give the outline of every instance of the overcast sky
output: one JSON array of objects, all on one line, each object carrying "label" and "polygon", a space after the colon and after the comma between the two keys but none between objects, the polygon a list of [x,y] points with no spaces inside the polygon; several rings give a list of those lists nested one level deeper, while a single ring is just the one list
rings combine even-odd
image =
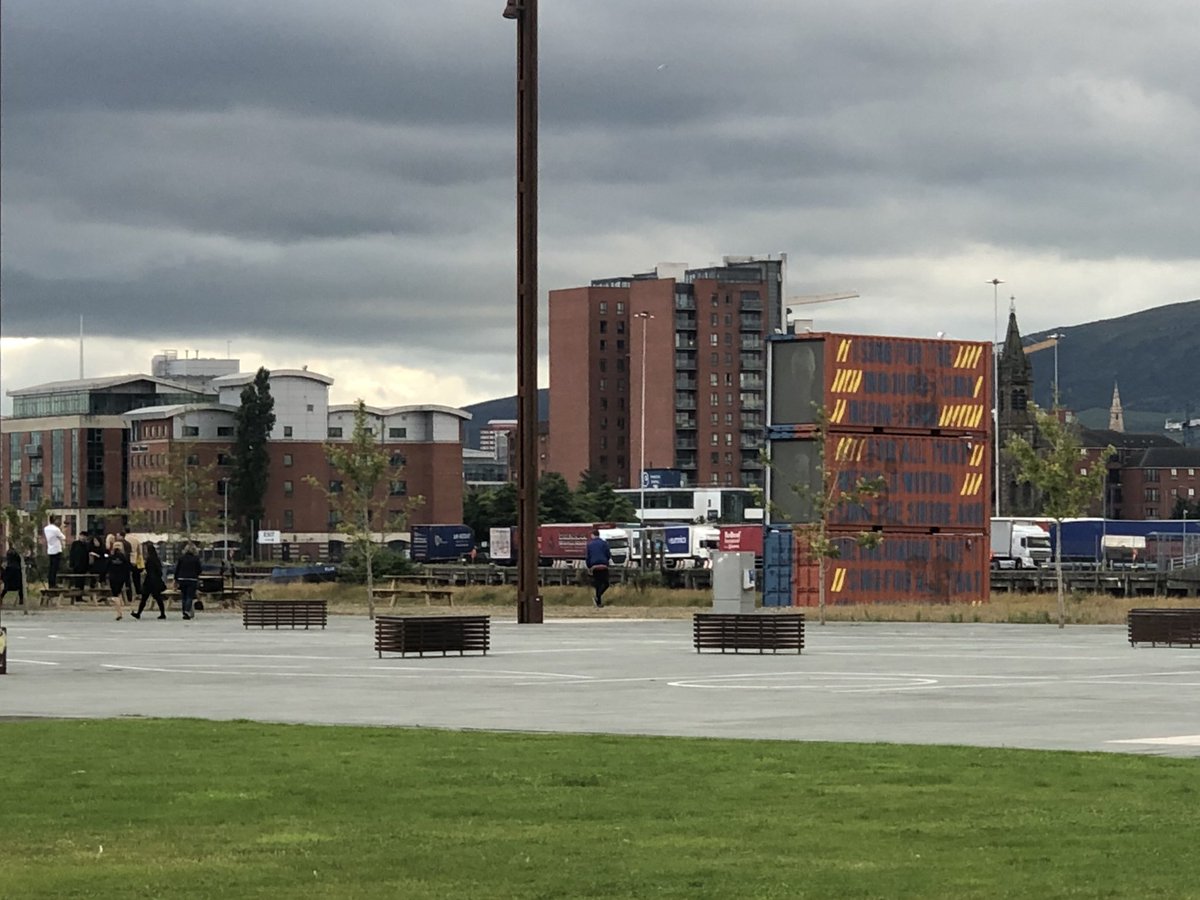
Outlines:
[{"label": "overcast sky", "polygon": [[[678,261],[705,266],[728,254],[788,254],[788,295],[855,290],[862,298],[810,307],[817,328],[987,340],[993,335],[992,277],[1000,277],[1001,320],[1013,294],[1024,332],[1082,323],[1200,296],[1200,3],[1190,0],[865,2],[810,0],[541,0],[541,291]],[[2,15],[2,392],[47,381],[78,377],[79,315],[84,315],[87,376],[148,371],[151,354],[167,348],[239,357],[244,367],[308,368],[333,376],[335,402],[463,404],[515,393],[515,23],[501,18],[505,0],[255,0],[6,0]]]}]

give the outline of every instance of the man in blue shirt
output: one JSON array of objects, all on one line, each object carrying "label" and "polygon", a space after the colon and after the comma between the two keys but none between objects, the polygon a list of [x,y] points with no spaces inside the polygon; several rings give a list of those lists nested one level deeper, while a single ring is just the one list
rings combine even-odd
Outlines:
[{"label": "man in blue shirt", "polygon": [[595,593],[594,603],[597,608],[603,608],[602,596],[609,586],[609,566],[613,560],[608,542],[601,538],[598,529],[593,529],[591,539],[587,542],[586,553],[586,564],[591,574]]}]

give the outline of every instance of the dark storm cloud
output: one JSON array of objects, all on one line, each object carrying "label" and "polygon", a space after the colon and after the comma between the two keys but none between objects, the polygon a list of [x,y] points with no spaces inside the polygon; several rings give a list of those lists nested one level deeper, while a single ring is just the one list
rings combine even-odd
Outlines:
[{"label": "dark storm cloud", "polygon": [[[514,206],[514,24],[501,19],[503,0],[288,2],[11,0],[2,16],[4,334],[70,334],[81,311],[111,311],[88,328],[131,337],[237,335],[387,348],[412,360],[477,359],[491,371],[512,355]],[[723,253],[790,252],[794,274],[842,262],[863,288],[888,283],[870,268],[876,261],[913,260],[909,269],[988,246],[1003,254],[1194,265],[1200,245],[1200,57],[1200,8],[1194,2],[870,3],[555,0],[541,4],[542,289],[643,269],[666,257],[706,264]],[[919,295],[934,280],[891,287]]]}]

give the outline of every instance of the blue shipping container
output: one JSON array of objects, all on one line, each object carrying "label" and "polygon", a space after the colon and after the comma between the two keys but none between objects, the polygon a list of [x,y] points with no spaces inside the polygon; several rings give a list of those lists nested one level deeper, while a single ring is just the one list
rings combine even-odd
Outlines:
[{"label": "blue shipping container", "polygon": [[773,529],[766,531],[764,551],[763,592],[763,607],[787,607],[792,605],[793,534],[790,529]]},{"label": "blue shipping container", "polygon": [[412,560],[420,562],[429,562],[453,560],[470,553],[474,546],[474,537],[470,528],[462,524],[444,524],[440,525],[414,525],[411,529],[411,542],[410,553]]}]

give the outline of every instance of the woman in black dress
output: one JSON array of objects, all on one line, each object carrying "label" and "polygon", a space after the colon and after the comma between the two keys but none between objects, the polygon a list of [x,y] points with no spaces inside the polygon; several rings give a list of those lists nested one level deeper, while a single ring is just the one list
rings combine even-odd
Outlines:
[{"label": "woman in black dress", "polygon": [[117,543],[108,558],[107,574],[112,602],[117,612],[115,619],[122,620],[124,611],[123,594],[130,577],[130,565],[121,546]]},{"label": "woman in black dress", "polygon": [[0,604],[2,604],[4,596],[10,591],[17,592],[19,605],[25,605],[24,589],[24,580],[22,568],[22,561],[20,555],[15,548],[10,547],[5,557],[3,569],[0,578],[2,582],[2,589],[0,589]]},{"label": "woman in black dress", "polygon": [[163,567],[154,545],[147,540],[140,545],[144,564],[144,571],[139,606],[132,616],[139,619],[150,596],[154,597],[160,612],[158,619],[165,619],[164,595],[166,587],[163,575]]}]

